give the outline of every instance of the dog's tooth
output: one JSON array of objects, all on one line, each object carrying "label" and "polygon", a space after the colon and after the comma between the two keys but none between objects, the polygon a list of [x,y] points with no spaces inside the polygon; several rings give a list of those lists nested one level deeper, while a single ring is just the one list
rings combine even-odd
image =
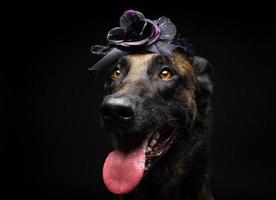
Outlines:
[{"label": "dog's tooth", "polygon": [[150,162],[145,168],[145,170],[148,170],[150,167]]},{"label": "dog's tooth", "polygon": [[158,140],[160,137],[160,136],[159,132],[158,132],[154,134],[153,139],[154,139]]},{"label": "dog's tooth", "polygon": [[152,152],[152,148],[151,147],[147,147],[146,149],[146,153],[150,152],[151,150]]},{"label": "dog's tooth", "polygon": [[158,153],[157,152],[156,156],[160,156],[162,153],[162,151]]},{"label": "dog's tooth", "polygon": [[150,143],[150,146],[153,147],[157,142],[157,140],[156,139],[152,139]]}]

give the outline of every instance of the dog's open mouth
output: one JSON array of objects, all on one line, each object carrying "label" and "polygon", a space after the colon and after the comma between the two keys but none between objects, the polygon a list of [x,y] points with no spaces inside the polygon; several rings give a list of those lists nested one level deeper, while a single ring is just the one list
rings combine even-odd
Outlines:
[{"label": "dog's open mouth", "polygon": [[117,194],[125,194],[130,192],[139,184],[143,177],[145,172],[150,169],[151,161],[161,156],[168,150],[170,146],[173,142],[176,136],[176,130],[174,127],[166,125],[161,128],[150,133],[146,139],[136,148],[127,152],[122,150],[116,149],[108,155],[105,161],[103,168],[103,176],[104,182],[106,186],[112,193]]}]

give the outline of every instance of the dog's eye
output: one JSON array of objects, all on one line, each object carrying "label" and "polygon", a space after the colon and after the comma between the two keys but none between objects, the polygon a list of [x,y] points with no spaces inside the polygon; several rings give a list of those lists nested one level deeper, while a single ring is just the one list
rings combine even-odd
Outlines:
[{"label": "dog's eye", "polygon": [[121,71],[117,66],[113,71],[111,77],[114,79],[119,79],[121,75]]},{"label": "dog's eye", "polygon": [[160,72],[158,76],[163,80],[167,80],[171,79],[174,75],[173,73],[169,68],[165,67],[166,68],[163,68]]}]

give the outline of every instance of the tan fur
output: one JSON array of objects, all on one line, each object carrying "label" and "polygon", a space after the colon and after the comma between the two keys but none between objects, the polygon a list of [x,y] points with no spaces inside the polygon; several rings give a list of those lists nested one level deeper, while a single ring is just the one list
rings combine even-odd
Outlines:
[{"label": "tan fur", "polygon": [[[130,70],[128,73],[128,77],[127,78],[122,85],[118,88],[117,87],[118,92],[117,93],[118,95],[122,94],[127,90],[132,87],[134,87],[137,82],[143,82],[143,79],[141,79],[147,72],[148,66],[151,61],[157,54],[151,53],[147,54],[132,54],[127,56],[127,57],[130,61],[131,65]],[[183,104],[187,105],[190,107],[194,114],[194,119],[195,119],[197,112],[195,98],[195,88],[196,81],[192,66],[189,60],[182,54],[178,53],[174,53],[174,55],[172,59],[171,60],[173,64],[177,66],[182,74],[187,78],[186,87],[185,91],[183,91]],[[144,88],[147,89],[147,87]]]},{"label": "tan fur", "polygon": [[178,53],[174,53],[174,55],[172,59],[171,58],[172,63],[176,65],[182,73],[184,73],[185,76],[187,80],[186,85],[186,87],[185,92],[184,90],[182,94],[183,98],[183,102],[184,104],[189,106],[193,112],[194,120],[195,120],[197,113],[197,108],[195,99],[196,81],[195,75],[190,61],[182,54]]},{"label": "tan fur", "polygon": [[142,75],[147,73],[148,66],[153,57],[157,55],[152,53],[150,54],[137,54],[129,55],[128,57],[131,63],[131,67],[132,66],[129,72],[128,73],[128,79],[136,81],[134,80],[136,80],[141,78],[141,74]]},{"label": "tan fur", "polygon": [[[129,70],[127,78],[121,86],[117,88],[118,92],[117,93],[118,95],[122,94],[127,90],[132,87],[134,87],[137,82],[143,82],[143,79],[140,78],[147,73],[148,66],[153,57],[157,55],[152,53],[151,53],[149,54],[132,54],[127,56],[131,64],[130,70]],[[143,88],[146,90],[149,88],[145,87]]]}]

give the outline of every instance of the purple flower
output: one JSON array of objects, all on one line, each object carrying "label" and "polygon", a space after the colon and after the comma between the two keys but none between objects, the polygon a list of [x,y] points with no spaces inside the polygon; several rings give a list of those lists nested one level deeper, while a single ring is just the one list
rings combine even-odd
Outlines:
[{"label": "purple flower", "polygon": [[89,69],[94,70],[103,70],[120,57],[128,54],[135,51],[150,52],[170,57],[175,50],[185,53],[189,58],[192,54],[191,47],[188,42],[177,37],[176,36],[177,31],[175,26],[167,17],[162,17],[156,20],[152,20],[148,19],[140,12],[132,10],[127,10],[120,18],[120,27],[113,28],[108,32],[107,37],[108,44],[104,46],[105,45],[94,45],[90,48],[92,53],[100,55],[104,55],[104,57],[100,60],[92,67]]},{"label": "purple flower", "polygon": [[120,17],[120,27],[114,28],[108,32],[107,38],[108,42],[112,45],[125,47],[136,46],[149,46],[154,43],[158,40],[168,40],[168,39],[172,41],[176,33],[176,29],[173,23],[171,23],[169,19],[163,17],[155,21],[150,20],[145,18],[143,14],[140,12],[132,10],[128,10]]}]

